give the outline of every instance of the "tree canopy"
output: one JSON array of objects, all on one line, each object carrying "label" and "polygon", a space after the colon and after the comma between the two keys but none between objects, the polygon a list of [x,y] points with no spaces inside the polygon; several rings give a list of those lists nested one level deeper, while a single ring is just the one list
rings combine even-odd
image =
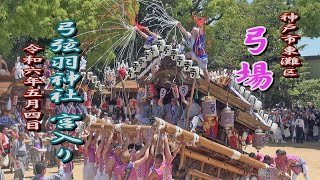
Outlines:
[{"label": "tree canopy", "polygon": [[[88,55],[90,58],[95,60],[106,49],[112,45],[121,34],[121,31],[112,31],[112,25],[116,29],[116,24],[110,24],[111,21],[119,22],[119,19],[124,19],[133,25],[134,18],[139,9],[138,3],[133,0],[126,0],[122,7],[118,2],[111,0],[106,0],[102,1],[98,0],[38,0],[30,1],[22,0],[12,1],[8,0],[4,3],[0,3],[0,8],[1,12],[0,19],[1,24],[0,33],[0,37],[3,37],[0,43],[0,54],[3,54],[7,57],[13,56],[22,53],[22,48],[32,41],[47,47],[51,39],[59,36],[55,29],[58,23],[64,20],[72,20],[76,22],[78,31],[78,38],[81,43],[82,50],[85,52],[89,48],[95,45],[102,39],[106,41]],[[15,60],[11,57],[11,63]],[[12,49],[19,52],[12,52]],[[107,26],[109,30],[105,30]],[[84,36],[80,34],[85,33]]]},{"label": "tree canopy", "polygon": [[316,107],[319,108],[320,108],[320,90],[319,92],[320,86],[320,79],[312,79],[310,80],[305,80],[300,82],[293,88],[289,90],[289,94],[291,95],[293,100],[295,104],[302,106],[306,105],[308,101],[309,102],[313,102]]}]

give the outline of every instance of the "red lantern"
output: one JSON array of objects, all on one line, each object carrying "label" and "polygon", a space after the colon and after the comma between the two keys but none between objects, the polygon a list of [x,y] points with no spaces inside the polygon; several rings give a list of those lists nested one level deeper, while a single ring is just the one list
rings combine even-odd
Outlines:
[{"label": "red lantern", "polygon": [[179,98],[179,90],[177,85],[172,85],[171,87],[173,94],[174,98]]},{"label": "red lantern", "polygon": [[155,95],[155,89],[154,84],[151,84],[147,85],[147,97],[149,98],[153,98]]},{"label": "red lantern", "polygon": [[125,78],[127,74],[127,72],[124,68],[120,68],[118,71],[118,72],[122,78],[122,79],[126,79]]}]

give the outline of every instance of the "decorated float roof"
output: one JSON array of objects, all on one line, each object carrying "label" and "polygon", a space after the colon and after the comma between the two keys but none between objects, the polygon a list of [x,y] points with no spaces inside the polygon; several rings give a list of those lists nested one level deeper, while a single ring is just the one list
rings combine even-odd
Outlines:
[{"label": "decorated float roof", "polygon": [[[224,104],[228,104],[238,110],[237,112],[236,121],[241,124],[253,130],[257,129],[259,125],[263,130],[269,130],[271,126],[269,119],[265,117],[265,114],[260,116],[261,107],[255,112],[255,103],[259,103],[256,97],[252,105],[249,100],[245,99],[238,90],[240,86],[234,83],[234,81],[230,75],[231,82],[226,84],[228,86],[222,86],[213,80],[210,81],[209,85],[203,78],[197,79],[196,86],[199,91],[204,94],[209,94],[217,98],[218,101]],[[160,70],[151,77],[144,77],[139,80],[139,83],[145,85],[151,83],[155,84],[162,87],[171,87],[172,83],[192,85],[192,79],[184,74],[181,68],[173,69],[175,61],[171,61],[170,57],[166,57],[161,61]],[[237,85],[237,88],[232,87]]]}]

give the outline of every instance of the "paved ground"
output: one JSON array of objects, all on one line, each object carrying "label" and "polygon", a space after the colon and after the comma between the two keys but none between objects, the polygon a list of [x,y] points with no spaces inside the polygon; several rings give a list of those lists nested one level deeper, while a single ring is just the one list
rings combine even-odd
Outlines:
[{"label": "paved ground", "polygon": [[[264,154],[267,155],[274,155],[277,149],[281,149],[285,150],[289,154],[297,155],[307,161],[309,168],[310,179],[315,180],[320,179],[319,177],[320,173],[320,143],[319,142],[315,143],[295,144],[292,143],[284,144],[273,144],[269,145],[260,151]],[[82,180],[82,169],[83,165],[81,161],[76,161],[75,164],[74,175],[74,179],[77,180]],[[13,178],[13,174],[10,174],[6,168],[5,173],[5,179],[8,180],[12,180]],[[57,171],[57,170],[56,166],[55,168],[48,168],[47,171],[47,175],[49,175]],[[32,169],[26,172],[26,179],[31,179],[32,177]],[[245,150],[248,152],[256,152],[255,148],[249,147]],[[298,179],[303,179],[303,175],[300,175]]]}]

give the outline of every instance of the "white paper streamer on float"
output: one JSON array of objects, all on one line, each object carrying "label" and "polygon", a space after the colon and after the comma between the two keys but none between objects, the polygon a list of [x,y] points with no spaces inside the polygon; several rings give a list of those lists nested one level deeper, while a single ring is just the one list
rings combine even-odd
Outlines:
[{"label": "white paper streamer on float", "polygon": [[276,123],[272,123],[270,130],[272,132],[276,132],[278,128],[278,125]]},{"label": "white paper streamer on float", "polygon": [[[165,27],[170,27],[176,25],[177,21],[167,13],[161,1],[152,1],[140,0],[138,1],[146,6],[145,12],[146,11],[147,13],[145,17],[142,22],[147,22],[155,24],[158,23],[157,25],[163,29],[167,28]],[[150,13],[151,12],[153,13]],[[157,22],[154,22],[155,21]]]}]

